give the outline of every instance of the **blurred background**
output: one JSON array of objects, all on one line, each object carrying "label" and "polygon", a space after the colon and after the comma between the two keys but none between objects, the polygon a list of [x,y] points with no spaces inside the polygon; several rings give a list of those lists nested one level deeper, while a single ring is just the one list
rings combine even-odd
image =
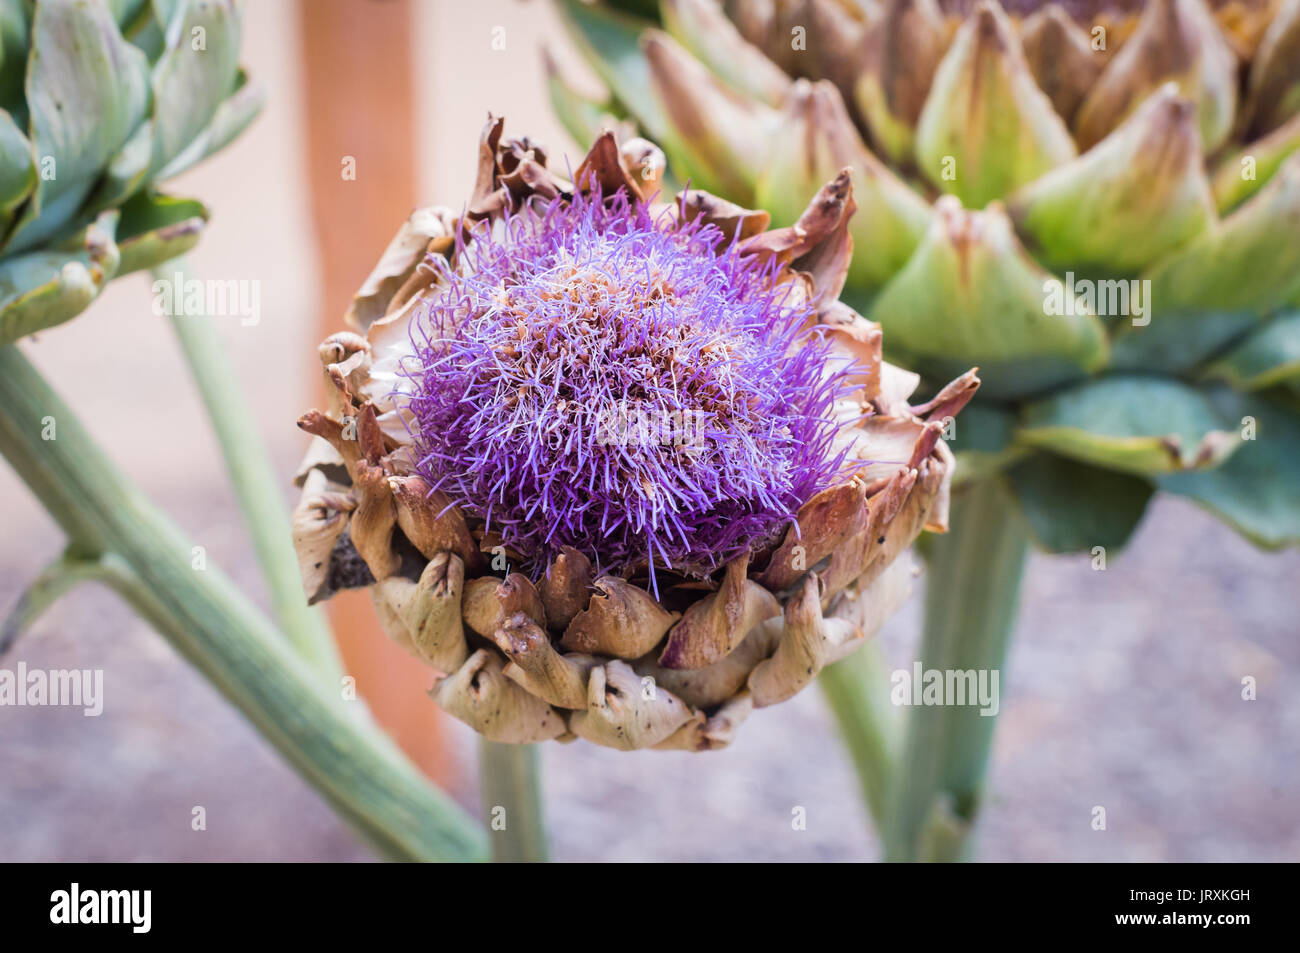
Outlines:
[{"label": "blurred background", "polygon": [[[1300,553],[1262,554],[1184,501],[1160,498],[1126,552],[1097,573],[1087,558],[1031,558],[1021,625],[1002,684],[1002,707],[977,855],[984,860],[1279,861],[1300,858]],[[266,112],[237,143],[174,183],[176,192],[202,197],[215,214],[191,262],[198,277],[260,281],[261,321],[253,327],[225,318],[221,330],[291,498],[290,478],[306,441],[293,422],[320,397],[315,343],[339,325],[346,302],[412,205],[461,205],[473,184],[477,137],[488,110],[507,116],[507,134],[528,134],[576,161],[582,155],[549,114],[540,51],[547,44],[571,78],[590,81],[544,1],[261,0],[245,5],[244,63],[269,92]],[[104,669],[105,708],[97,719],[59,708],[0,708],[0,860],[369,860],[371,853],[245,722],[151,630],[106,592],[88,586],[59,601],[0,663],[0,667]],[[816,690],[754,716],[731,748],[714,754],[622,753],[583,744],[545,746],[543,760],[554,856],[560,860],[868,860],[878,852],[828,712]],[[136,275],[115,282],[86,314],[27,343],[24,349],[117,460],[248,592],[267,600],[214,440],[165,319],[151,313],[149,278]],[[475,812],[474,736],[425,698],[429,675],[386,642],[363,595],[330,608],[359,689],[409,754]],[[0,467],[0,612],[8,612],[31,577],[63,548],[61,534],[8,468]],[[920,609],[914,601],[880,635],[893,664],[910,668]],[[207,830],[190,829],[195,806],[205,807]],[[1257,700],[1241,699],[1246,675],[1257,680]],[[1106,808],[1106,831],[1091,828],[1095,806]],[[806,809],[807,829],[791,829],[793,808]],[[342,177],[345,156],[355,159],[356,179]]]}]

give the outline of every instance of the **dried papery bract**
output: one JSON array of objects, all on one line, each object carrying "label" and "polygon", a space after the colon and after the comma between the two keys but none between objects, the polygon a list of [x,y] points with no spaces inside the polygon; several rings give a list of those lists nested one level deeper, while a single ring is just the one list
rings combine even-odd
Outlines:
[{"label": "dried papery bract", "polygon": [[[462,220],[442,210],[417,211],[388,248],[350,312],[356,330],[335,335],[320,348],[330,401],[299,421],[317,439],[305,465],[297,534],[307,595],[322,599],[341,588],[369,585],[384,629],[437,673],[431,696],[441,707],[493,741],[521,743],[578,737],[617,749],[713,750],[727,745],[752,709],[784,700],[875,631],[903,591],[886,569],[924,527],[940,530],[953,461],[925,414],[955,414],[979,382],[973,373],[956,381],[918,414],[905,403],[915,379],[880,362],[880,330],[835,299],[850,266],[855,203],[848,170],[834,172],[793,225],[770,230],[768,216],[693,189],[673,201],[645,188],[662,182],[662,154],[649,142],[600,137],[569,182],[546,171],[544,150],[534,141],[507,139],[497,118],[483,132],[477,188]],[[613,393],[624,401],[610,420],[585,414]]]}]

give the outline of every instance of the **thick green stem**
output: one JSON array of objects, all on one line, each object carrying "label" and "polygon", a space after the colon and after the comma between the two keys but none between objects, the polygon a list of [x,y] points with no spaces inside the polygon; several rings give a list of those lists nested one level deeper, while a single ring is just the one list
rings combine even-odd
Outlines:
[{"label": "thick green stem", "polygon": [[493,862],[547,862],[548,846],[540,792],[540,776],[537,745],[500,744],[480,738],[479,757],[482,809],[489,834]]},{"label": "thick green stem", "polygon": [[[999,693],[1007,687],[1001,673],[1017,614],[1019,590],[1029,542],[1020,516],[999,480],[979,480],[954,497],[949,534],[928,539],[924,632],[919,659],[922,671],[990,673],[997,673]],[[906,738],[891,799],[890,816],[884,835],[887,861],[966,859],[970,850],[970,833],[981,803],[984,777],[996,718],[970,697],[963,706],[946,697],[942,705],[916,704],[908,711]],[[913,692],[919,696],[923,685],[913,685]]]},{"label": "thick green stem", "polygon": [[820,675],[819,682],[839,724],[841,736],[853,760],[864,800],[878,831],[885,825],[889,789],[896,770],[894,763],[898,741],[898,715],[889,703],[890,675],[888,665],[873,640],[845,659],[825,668]]},{"label": "thick green stem", "polygon": [[[342,675],[335,642],[320,610],[306,605],[280,480],[259,441],[255,422],[210,315],[181,314],[170,318],[215,432],[269,591],[276,620],[298,652],[332,681]],[[153,270],[154,279],[179,283],[182,295],[190,276],[183,259],[176,259]]]},{"label": "thick green stem", "polygon": [[444,860],[480,859],[486,857],[486,839],[461,809],[422,777],[354,702],[344,701],[340,690],[326,685],[280,634],[218,569],[206,566],[183,533],[124,478],[15,346],[0,347],[0,451],[81,550],[115,554],[139,583],[116,588],[256,726],[268,740],[384,855],[397,859]]}]

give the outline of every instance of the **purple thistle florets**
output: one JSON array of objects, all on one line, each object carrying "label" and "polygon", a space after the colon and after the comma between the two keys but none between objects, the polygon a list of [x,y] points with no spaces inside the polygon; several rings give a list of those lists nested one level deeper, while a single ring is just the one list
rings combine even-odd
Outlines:
[{"label": "purple thistle florets", "polygon": [[417,358],[405,371],[412,385],[409,403],[419,473],[467,514],[480,519],[537,574],[565,546],[575,547],[606,572],[655,575],[656,569],[697,577],[779,535],[805,500],[844,474],[844,453],[834,449],[833,403],[850,390],[853,367],[829,354],[829,342],[808,327],[814,308],[775,280],[780,265],[745,254],[715,226],[656,218],[621,190],[610,197],[578,195],[523,209],[476,228],[470,240],[458,245],[454,269],[439,255],[429,260],[442,279],[411,328]]}]

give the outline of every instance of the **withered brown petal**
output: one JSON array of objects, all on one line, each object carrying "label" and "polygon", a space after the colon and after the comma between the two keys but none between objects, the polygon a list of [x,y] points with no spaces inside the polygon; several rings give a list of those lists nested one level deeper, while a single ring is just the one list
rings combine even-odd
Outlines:
[{"label": "withered brown petal", "polygon": [[446,712],[469,726],[489,740],[512,744],[534,743],[558,737],[566,731],[565,720],[554,708],[504,675],[505,661],[496,651],[481,649],[471,655],[454,674],[438,681],[431,692],[433,699]]},{"label": "withered brown petal", "polygon": [[511,662],[505,674],[545,701],[560,708],[579,709],[586,707],[588,672],[598,662],[593,656],[577,655],[561,655],[552,644],[547,633],[525,614],[517,613],[504,622],[493,635],[493,640]]},{"label": "withered brown petal", "polygon": [[555,558],[540,581],[538,587],[546,611],[548,624],[555,630],[564,630],[580,612],[587,608],[593,575],[591,561],[574,547],[562,546],[560,555]]},{"label": "withered brown petal", "polygon": [[569,727],[576,735],[597,744],[622,750],[636,750],[659,744],[692,719],[703,720],[703,715],[692,710],[668,691],[654,686],[644,687],[642,679],[623,661],[613,660],[590,671],[588,686],[588,707],[570,716]]},{"label": "withered brown petal", "polygon": [[644,590],[618,577],[607,576],[597,579],[593,585],[598,592],[592,595],[586,608],[575,616],[566,628],[561,641],[566,648],[582,653],[605,655],[628,659],[639,658],[656,646],[679,615],[666,610]]},{"label": "withered brown petal", "polygon": [[492,638],[497,629],[516,613],[522,612],[545,629],[546,615],[542,601],[533,584],[525,575],[512,573],[502,579],[492,576],[479,577],[466,583],[462,603],[462,613],[465,624],[483,637]]},{"label": "withered brown petal", "polygon": [[667,668],[680,669],[696,669],[712,664],[732,652],[751,629],[763,620],[780,614],[780,605],[774,596],[760,585],[747,578],[748,558],[747,554],[728,563],[722,585],[718,591],[705,597],[690,607],[669,633],[668,642],[659,658],[659,664]]}]

